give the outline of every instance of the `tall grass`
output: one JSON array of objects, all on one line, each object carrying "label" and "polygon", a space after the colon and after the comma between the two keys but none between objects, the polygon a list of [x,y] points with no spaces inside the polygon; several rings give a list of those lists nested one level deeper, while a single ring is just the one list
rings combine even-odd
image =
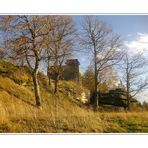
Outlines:
[{"label": "tall grass", "polygon": [[[94,132],[148,132],[148,112],[134,112],[130,113],[120,112],[119,113],[113,112],[103,113],[95,112],[89,108],[85,106],[79,101],[74,98],[77,96],[73,96],[74,91],[79,91],[77,95],[81,94],[82,88],[71,82],[62,81],[59,85],[59,92],[57,96],[52,93],[53,87],[54,86],[48,87],[47,78],[44,76],[40,75],[40,80],[42,103],[42,107],[38,108],[35,106],[33,88],[31,77],[28,72],[24,69],[20,70],[16,67],[11,64],[7,63],[2,63],[0,60],[0,69],[2,73],[0,76],[0,132],[9,132],[18,133],[23,132],[27,133],[34,132],[89,132],[87,133]],[[24,85],[24,81],[26,85]]]}]

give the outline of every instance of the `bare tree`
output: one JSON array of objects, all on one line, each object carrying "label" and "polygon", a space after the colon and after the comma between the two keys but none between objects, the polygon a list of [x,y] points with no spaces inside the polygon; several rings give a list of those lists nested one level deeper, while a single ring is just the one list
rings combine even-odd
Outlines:
[{"label": "bare tree", "polygon": [[46,41],[45,46],[46,44],[47,62],[47,72],[49,80],[49,84],[50,84],[51,72],[53,76],[54,74],[54,86],[55,84],[54,93],[56,94],[58,90],[58,84],[60,75],[63,69],[62,70],[62,66],[67,58],[72,55],[74,41],[76,29],[75,29],[73,20],[72,19],[70,16],[53,16],[51,17],[50,18],[50,22],[48,19],[47,26],[47,30],[51,28],[52,28],[52,30],[48,36],[46,36]]},{"label": "bare tree", "polygon": [[146,61],[142,54],[137,54],[133,55],[127,51],[124,56],[123,59],[123,60],[120,66],[121,72],[123,76],[123,79],[122,84],[126,90],[127,106],[128,110],[132,109],[131,108],[131,99],[141,92],[142,91],[148,86],[148,82],[144,75],[145,75],[147,71],[146,71],[145,67],[146,65]]},{"label": "bare tree", "polygon": [[9,55],[15,59],[24,59],[28,66],[32,75],[33,82],[34,86],[35,97],[36,105],[39,106],[41,105],[41,100],[39,87],[38,74],[39,70],[39,66],[41,59],[42,52],[43,48],[42,49],[44,37],[44,35],[48,34],[43,31],[46,24],[42,21],[42,16],[2,16],[0,20],[0,25],[3,32],[4,37],[4,41],[5,49],[9,49]]},{"label": "bare tree", "polygon": [[121,58],[121,54],[119,50],[118,49],[121,43],[120,36],[116,35],[114,35],[112,30],[110,26],[106,23],[100,20],[96,17],[90,16],[88,16],[84,18],[84,21],[82,25],[82,31],[81,44],[91,52],[93,61],[94,71],[95,74],[94,79],[94,91],[95,95],[94,100],[96,106],[98,106],[99,100],[98,101],[97,91],[98,91],[97,89],[99,82],[98,78],[102,70],[117,63]]}]

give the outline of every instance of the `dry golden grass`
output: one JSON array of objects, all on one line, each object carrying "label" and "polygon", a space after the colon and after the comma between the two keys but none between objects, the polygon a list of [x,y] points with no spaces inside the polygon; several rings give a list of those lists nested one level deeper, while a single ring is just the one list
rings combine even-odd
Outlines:
[{"label": "dry golden grass", "polygon": [[[64,81],[60,83],[60,90],[58,96],[53,95],[52,92],[53,88],[46,88],[47,83],[48,85],[46,77],[40,76],[40,86],[42,86],[41,90],[42,104],[42,108],[37,108],[35,105],[32,82],[31,78],[28,73],[23,70],[21,71],[16,67],[8,63],[4,63],[0,62],[0,70],[5,72],[9,69],[8,77],[6,72],[0,76],[0,132],[22,133],[23,132],[27,133],[36,132],[89,132],[87,133],[94,132],[148,132],[148,112],[139,112],[129,113],[121,112],[103,113],[95,112],[85,106],[77,100],[74,99],[71,94],[74,92],[72,92],[76,87],[76,85],[71,82],[64,82]],[[27,85],[19,84],[20,81],[29,81],[29,86]],[[77,90],[78,89],[81,91],[82,88],[79,89],[77,85]]]}]

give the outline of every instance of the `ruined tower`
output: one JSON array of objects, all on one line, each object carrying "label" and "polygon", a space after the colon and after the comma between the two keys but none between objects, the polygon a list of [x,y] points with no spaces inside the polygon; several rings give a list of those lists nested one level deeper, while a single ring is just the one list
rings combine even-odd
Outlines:
[{"label": "ruined tower", "polygon": [[74,82],[79,82],[79,67],[80,63],[79,63],[78,59],[71,59],[67,60],[65,64],[66,64],[64,67],[63,74],[62,75],[62,79],[67,80],[76,81]]}]

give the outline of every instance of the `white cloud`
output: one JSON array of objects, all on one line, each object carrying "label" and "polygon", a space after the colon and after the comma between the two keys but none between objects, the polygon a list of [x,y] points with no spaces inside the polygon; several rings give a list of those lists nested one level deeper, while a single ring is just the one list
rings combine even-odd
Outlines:
[{"label": "white cloud", "polygon": [[133,35],[131,34],[126,35],[129,37],[130,37]]},{"label": "white cloud", "polygon": [[135,40],[130,41],[126,41],[125,44],[129,50],[130,52],[135,53],[135,54],[139,52],[143,52],[148,51],[148,34],[144,33],[142,33],[138,32]]}]

